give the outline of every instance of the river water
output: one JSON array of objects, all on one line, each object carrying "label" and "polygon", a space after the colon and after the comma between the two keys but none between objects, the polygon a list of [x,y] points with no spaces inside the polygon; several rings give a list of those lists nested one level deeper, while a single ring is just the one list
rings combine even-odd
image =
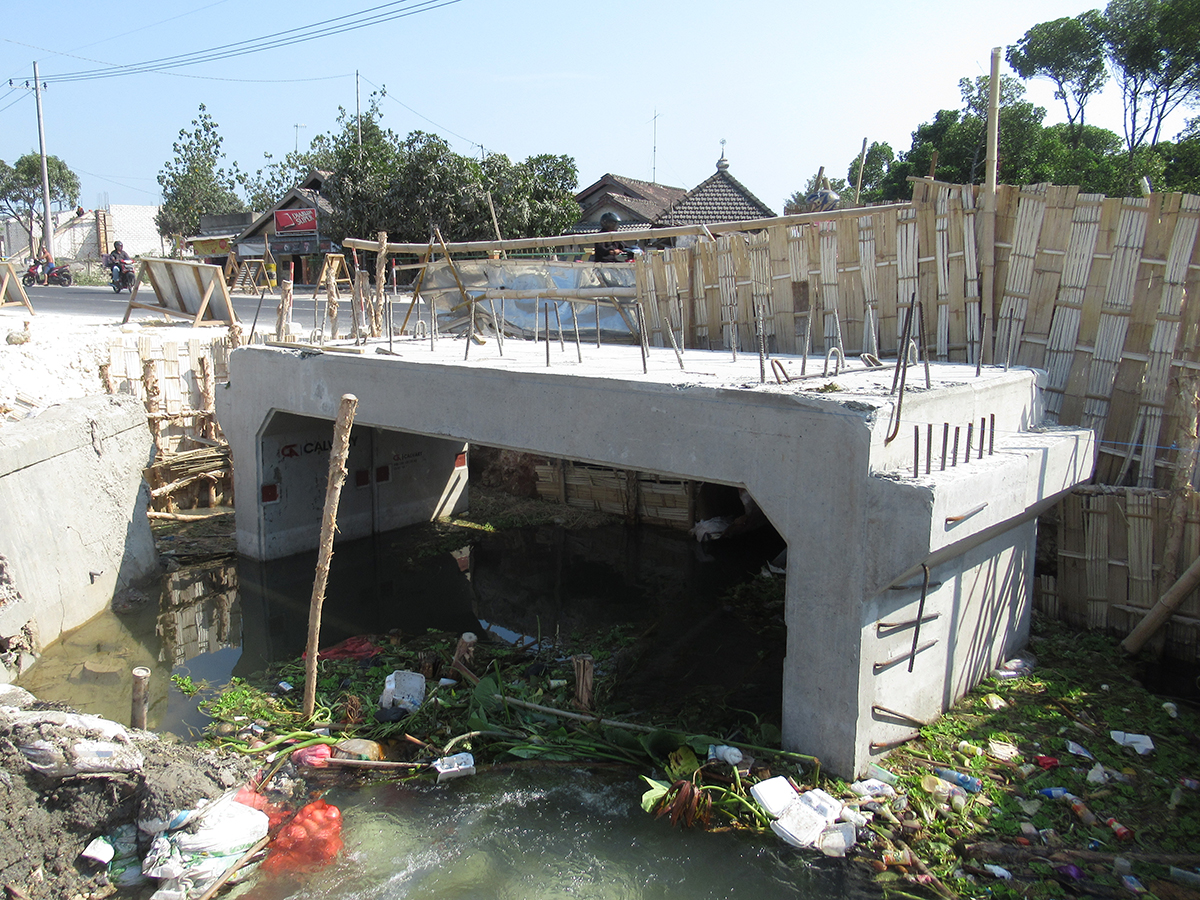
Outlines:
[{"label": "river water", "polygon": [[[777,717],[783,649],[782,628],[767,628],[780,610],[751,611],[730,601],[729,588],[753,579],[779,546],[759,540],[706,549],[677,531],[612,526],[570,532],[557,526],[539,526],[481,536],[449,551],[415,553],[404,531],[337,545],[321,624],[323,646],[363,633],[475,630],[483,636],[540,635],[543,642],[584,629],[620,628],[650,636],[649,648],[626,677],[625,702],[632,707],[686,696]],[[681,898],[844,897],[871,891],[842,861],[813,860],[768,836],[684,832],[641,811],[638,801],[644,786],[633,771],[607,772],[520,763],[437,786],[426,781],[346,780],[331,784],[325,799],[343,808],[345,851],[334,865],[303,880],[255,880],[234,893],[263,900],[290,898]],[[171,683],[172,674],[216,686],[298,655],[304,646],[315,553],[264,563],[240,558],[184,569],[164,577],[161,594],[121,613],[107,612],[58,641],[20,681],[37,696],[128,723],[130,701],[129,670],[141,664],[152,668],[149,727],[187,736],[208,722],[196,703]]]}]

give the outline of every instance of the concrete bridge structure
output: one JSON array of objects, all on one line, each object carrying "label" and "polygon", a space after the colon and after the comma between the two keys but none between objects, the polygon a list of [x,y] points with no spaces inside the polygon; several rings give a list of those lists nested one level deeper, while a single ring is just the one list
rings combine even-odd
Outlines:
[{"label": "concrete bridge structure", "polygon": [[[920,368],[909,369],[906,390],[892,395],[893,367],[870,369],[856,360],[835,375],[800,378],[800,358],[775,357],[792,381],[762,381],[758,357],[687,350],[682,368],[670,349],[650,348],[645,368],[636,346],[588,347],[578,359],[575,349],[508,340],[500,357],[493,343],[466,353],[463,339],[399,340],[393,356],[250,347],[231,354],[229,384],[217,393],[218,418],[233,450],[239,551],[257,559],[277,558],[316,546],[334,416],[343,393],[360,399],[338,522],[342,540],[434,518],[466,507],[466,452],[472,443],[746,488],[788,544],[783,721],[784,747],[819,756],[832,771],[852,776],[913,730],[912,720],[934,718],[1027,640],[1037,515],[1092,472],[1094,447],[1090,430],[1038,427],[1042,408],[1037,371],[932,363],[929,388]],[[822,360],[808,360],[809,373],[822,369]]]}]

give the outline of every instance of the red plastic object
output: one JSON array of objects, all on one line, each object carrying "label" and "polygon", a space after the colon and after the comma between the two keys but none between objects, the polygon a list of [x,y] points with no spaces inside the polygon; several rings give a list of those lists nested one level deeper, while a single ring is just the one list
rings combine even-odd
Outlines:
[{"label": "red plastic object", "polygon": [[1035,763],[1042,768],[1047,771],[1060,765],[1058,758],[1046,756],[1035,756]]},{"label": "red plastic object", "polygon": [[288,825],[281,830],[270,844],[268,855],[261,868],[268,873],[297,872],[312,871],[333,861],[343,848],[341,836],[341,809],[320,799],[303,807]]},{"label": "red plastic object", "polygon": [[292,762],[298,766],[304,766],[325,767],[332,754],[332,747],[328,744],[316,744],[294,751],[291,755]]},{"label": "red plastic object", "polygon": [[[367,636],[359,635],[347,639],[334,646],[318,651],[318,660],[331,659],[369,659],[377,655],[381,652],[379,648],[371,642]],[[302,653],[300,658],[306,658],[306,653]]]}]

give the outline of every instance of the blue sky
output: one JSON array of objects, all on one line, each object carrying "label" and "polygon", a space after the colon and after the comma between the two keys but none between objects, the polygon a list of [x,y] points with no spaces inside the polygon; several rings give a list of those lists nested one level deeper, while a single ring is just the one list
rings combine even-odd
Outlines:
[{"label": "blue sky", "polygon": [[[363,108],[371,91],[385,85],[384,124],[402,135],[416,128],[441,133],[459,153],[502,152],[514,160],[538,153],[568,154],[577,161],[581,188],[608,172],[689,188],[711,175],[724,138],[732,174],[775,210],[821,166],[842,177],[865,137],[906,149],[913,129],[940,109],[959,107],[958,78],[986,74],[991,47],[1013,44],[1031,25],[1098,5],[1068,0],[881,2],[866,0],[813,4],[790,0],[578,3],[573,0],[424,0],[403,0],[380,11],[415,14],[319,40],[171,71],[51,83],[43,97],[48,152],[63,158],[81,177],[83,205],[159,202],[156,175],[172,155],[171,144],[204,103],[219,125],[228,159],[250,170],[261,166],[264,150],[279,156],[333,128],[339,106],[355,109],[355,70],[360,71]],[[130,0],[119,4],[51,2],[9,5],[0,46],[0,158],[8,162],[38,147],[32,92],[7,87],[31,79],[34,59],[46,78],[205,50],[385,5],[387,0],[353,0],[333,4],[311,0],[196,0],[180,5]],[[1120,132],[1121,107],[1113,86],[1089,108],[1089,122]],[[1030,82],[1029,98],[1049,109],[1048,122],[1064,118],[1047,82]],[[1167,131],[1172,137],[1184,124],[1181,112]]]}]

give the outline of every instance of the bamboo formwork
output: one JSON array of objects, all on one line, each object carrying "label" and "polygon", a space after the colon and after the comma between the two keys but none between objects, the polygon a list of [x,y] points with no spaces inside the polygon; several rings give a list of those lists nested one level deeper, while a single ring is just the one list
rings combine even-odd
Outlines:
[{"label": "bamboo formwork", "polygon": [[[1077,624],[1126,633],[1163,590],[1165,489],[1178,465],[1193,485],[1197,479],[1194,452],[1176,452],[1177,436],[1196,421],[1195,399],[1181,389],[1180,380],[1200,370],[1200,196],[1175,194],[1115,199],[1049,184],[997,188],[993,247],[988,241],[980,187],[914,178],[912,203],[743,222],[677,227],[627,235],[633,239],[689,235],[687,246],[643,254],[636,265],[638,301],[645,312],[650,342],[663,347],[809,355],[839,347],[847,357],[861,352],[895,355],[910,299],[922,302],[925,345],[938,360],[1032,366],[1044,370],[1045,407],[1050,424],[1090,426],[1098,436],[1097,485],[1076,491],[1060,505],[1059,575],[1041,577],[1038,603]],[[573,467],[569,492],[561,469],[557,477],[561,498],[629,513],[630,478]],[[1193,594],[1172,619],[1166,640],[1167,652],[1195,659],[1200,600]],[[1196,495],[1190,494],[1183,546],[1167,554],[1180,571],[1200,555],[1200,529]],[[578,243],[577,236],[450,246],[449,253]],[[386,252],[420,254],[423,245],[386,245]],[[346,245],[378,250],[380,243],[347,239]],[[991,296],[985,297],[985,273],[991,277]],[[980,271],[985,260],[995,260],[988,274]]]},{"label": "bamboo formwork", "polygon": [[[1038,608],[1075,626],[1105,631],[1120,636],[1127,635],[1158,599],[1158,585],[1171,583],[1200,553],[1200,494],[1191,493],[1186,500],[1182,542],[1176,571],[1162,572],[1170,514],[1170,492],[1159,490],[1092,486],[1075,490],[1058,507],[1058,576],[1041,578],[1036,596]],[[1159,638],[1167,655],[1190,662],[1200,662],[1200,592],[1193,592],[1173,614]]]},{"label": "bamboo formwork", "polygon": [[220,496],[228,497],[231,490],[231,459],[215,418],[214,396],[216,383],[228,380],[228,359],[231,348],[228,337],[191,337],[182,341],[144,335],[124,335],[109,346],[109,361],[103,374],[109,392],[129,393],[143,401],[156,445],[156,462],[146,470],[154,510],[171,511],[178,505],[195,506],[215,506]]}]

